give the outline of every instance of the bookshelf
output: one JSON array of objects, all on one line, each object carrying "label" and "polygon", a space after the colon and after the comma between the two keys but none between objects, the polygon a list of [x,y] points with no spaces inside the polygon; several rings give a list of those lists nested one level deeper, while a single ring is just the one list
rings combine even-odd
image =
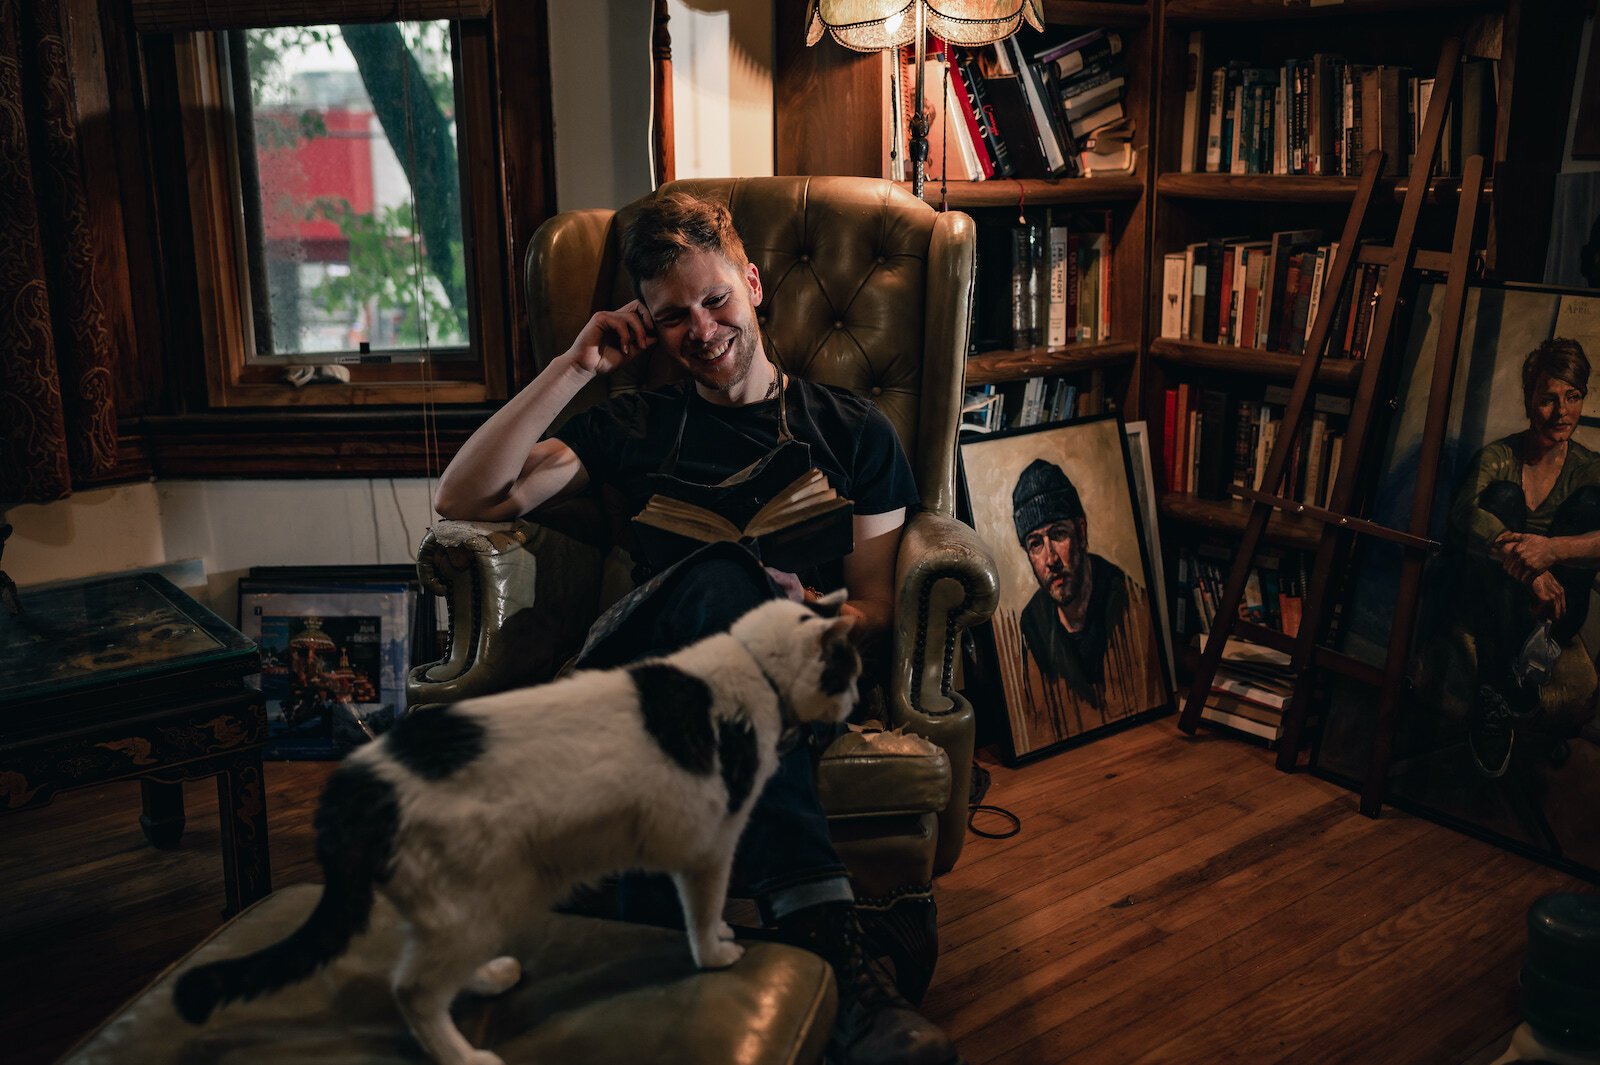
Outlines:
[{"label": "bookshelf", "polygon": [[[943,182],[931,176],[922,193],[926,202],[968,212],[980,226],[1011,225],[1021,204],[1032,214],[1037,208],[1105,212],[1112,241],[1111,335],[1107,340],[1074,342],[1061,347],[985,351],[969,360],[968,385],[1002,384],[1039,376],[1074,375],[1096,370],[1106,374],[1105,395],[1123,412],[1140,409],[1138,364],[1146,345],[1146,207],[1150,198],[1148,171],[1157,4],[1146,0],[1045,0],[1045,21],[1058,36],[1069,30],[1113,29],[1122,36],[1126,83],[1123,106],[1134,122],[1134,173],[1051,179],[1033,178]],[[855,53],[827,40],[807,49],[797,35],[780,31],[774,89],[777,138],[774,170],[780,174],[882,175],[889,102],[884,55]],[[777,0],[776,15],[780,28],[804,25],[805,0]],[[1025,27],[1019,39],[1029,54],[1046,38]],[[859,116],[857,123],[838,123],[839,114]]]},{"label": "bookshelf", "polygon": [[[1360,181],[1354,174],[1205,172],[1204,143],[1212,70],[1230,63],[1266,69],[1321,53],[1346,57],[1352,65],[1388,65],[1418,74],[1431,74],[1444,36],[1460,36],[1466,55],[1492,61],[1492,134],[1486,137],[1488,171],[1479,239],[1485,276],[1505,280],[1540,280],[1553,185],[1564,135],[1581,5],[1527,0],[1351,0],[1315,6],[1284,0],[1165,0],[1154,15],[1154,95],[1146,275],[1150,293],[1141,360],[1143,411],[1154,439],[1154,462],[1184,442],[1165,439],[1166,392],[1180,384],[1252,397],[1293,377],[1301,358],[1290,351],[1162,335],[1165,260],[1203,241],[1233,237],[1266,240],[1279,231],[1314,229],[1335,241]],[[1175,555],[1196,543],[1225,544],[1243,528],[1249,505],[1236,499],[1203,498],[1169,487],[1159,499],[1168,588],[1176,583]],[[1359,386],[1365,363],[1358,358],[1325,358],[1317,378],[1319,392],[1349,395]],[[1268,527],[1267,543],[1288,550],[1315,547],[1318,528],[1313,522],[1279,514]],[[1430,181],[1423,224],[1447,225],[1461,191],[1458,177],[1441,175]],[[1377,239],[1397,216],[1408,182],[1403,159],[1378,186]],[[1199,144],[1186,140],[1184,115],[1191,68],[1200,85]],[[1189,53],[1197,35],[1203,57],[1196,69]],[[1395,336],[1404,338],[1409,323],[1400,321]]]},{"label": "bookshelf", "polygon": [[[1264,240],[1281,231],[1315,229],[1335,241],[1356,194],[1360,177],[1343,173],[1211,173],[1183,166],[1185,92],[1191,35],[1199,33],[1204,52],[1199,77],[1230,60],[1266,67],[1323,53],[1431,77],[1444,36],[1459,36],[1467,55],[1494,62],[1477,77],[1494,91],[1486,125],[1488,164],[1478,240],[1483,275],[1494,280],[1541,281],[1556,173],[1560,165],[1584,5],[1576,0],[1339,0],[1313,5],[1307,0],[1146,0],[1129,3],[1047,0],[1043,8],[1050,27],[1114,28],[1123,36],[1127,82],[1125,104],[1136,126],[1134,173],[1081,179],[928,183],[923,197],[971,213],[981,226],[1015,220],[1018,203],[1108,212],[1114,239],[1112,336],[1106,341],[1055,348],[984,352],[968,361],[968,384],[1013,382],[1040,375],[1104,374],[1106,395],[1118,397],[1125,417],[1148,421],[1157,479],[1163,481],[1165,395],[1178,384],[1259,399],[1293,379],[1301,357],[1272,343],[1236,345],[1162,335],[1165,256],[1211,238],[1236,237]],[[882,174],[888,101],[882,56],[852,53],[830,42],[807,49],[794,33],[780,32],[775,87],[778,173]],[[1164,551],[1162,580],[1175,587],[1177,554],[1200,544],[1225,545],[1242,530],[1248,506],[1237,500],[1174,491],[1164,483],[1158,502]],[[1421,233],[1427,246],[1447,245],[1430,226],[1448,227],[1460,193],[1460,179],[1445,173],[1430,180]],[[1391,234],[1409,183],[1403,159],[1378,186],[1377,238]],[[1329,358],[1318,371],[1318,391],[1349,398],[1358,389],[1365,364],[1360,358]],[[1268,543],[1287,552],[1315,546],[1316,526],[1307,520],[1280,515],[1268,526]],[[803,25],[805,0],[777,0],[780,27]],[[1026,51],[1039,39],[1028,30],[1021,39]]]}]

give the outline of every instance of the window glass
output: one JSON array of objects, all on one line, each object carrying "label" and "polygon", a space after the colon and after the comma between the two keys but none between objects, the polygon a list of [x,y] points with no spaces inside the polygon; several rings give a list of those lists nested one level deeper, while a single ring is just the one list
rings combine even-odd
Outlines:
[{"label": "window glass", "polygon": [[456,120],[456,65],[449,21],[247,29],[224,34],[235,114],[246,294],[252,310],[253,362],[294,361],[294,356],[387,355],[397,360],[465,354],[471,331]]}]

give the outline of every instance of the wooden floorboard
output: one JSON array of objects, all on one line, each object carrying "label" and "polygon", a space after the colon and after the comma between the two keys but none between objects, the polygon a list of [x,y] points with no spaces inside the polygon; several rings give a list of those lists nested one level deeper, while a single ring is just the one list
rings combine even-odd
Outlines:
[{"label": "wooden floorboard", "polygon": [[[993,778],[988,800],[1020,815],[1024,830],[1007,841],[970,837],[959,867],[938,882],[944,950],[924,1011],[954,1034],[970,1063],[1382,1062],[1451,1065],[1492,1060],[1516,1020],[1516,982],[1527,906],[1548,892],[1592,890],[1570,877],[1424,821],[1388,810],[1377,822],[1358,815],[1354,795],[1322,780],[1276,772],[1267,751],[1212,733],[1186,739],[1164,720],[1014,770],[981,755]],[[60,796],[49,808],[0,817],[0,1057],[23,1065],[53,1061],[81,1035],[221,923],[222,882],[214,788],[202,782],[186,786],[189,829],[178,851],[155,852],[138,832],[138,786],[115,785]],[[310,818],[328,763],[269,763],[267,777],[274,884],[320,880],[312,858]]]}]

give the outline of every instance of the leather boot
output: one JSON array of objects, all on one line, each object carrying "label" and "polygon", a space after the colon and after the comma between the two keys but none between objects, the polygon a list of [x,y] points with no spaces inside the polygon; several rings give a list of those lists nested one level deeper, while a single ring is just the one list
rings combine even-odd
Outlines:
[{"label": "leather boot", "polygon": [[836,1065],[960,1065],[961,1060],[950,1040],[939,1028],[919,1015],[897,991],[892,977],[882,963],[864,948],[862,931],[852,903],[832,902],[805,908],[777,921],[777,939],[820,955],[835,970],[839,991],[839,1010],[829,1042],[828,1060]]}]

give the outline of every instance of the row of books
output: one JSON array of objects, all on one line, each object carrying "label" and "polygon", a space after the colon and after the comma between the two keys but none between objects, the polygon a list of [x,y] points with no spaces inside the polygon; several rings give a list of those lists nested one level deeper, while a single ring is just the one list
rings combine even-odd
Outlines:
[{"label": "row of books", "polygon": [[[1260,552],[1250,572],[1237,613],[1241,619],[1294,636],[1298,633],[1305,592],[1309,581],[1308,560],[1304,552]],[[1224,548],[1205,543],[1179,549],[1175,598],[1181,606],[1174,610],[1172,624],[1180,640],[1211,632],[1216,624],[1217,611],[1231,567],[1231,554]]]},{"label": "row of books", "polygon": [[1086,380],[1058,377],[1034,376],[1022,381],[968,387],[965,393],[962,414],[962,429],[977,432],[995,432],[1000,430],[1058,423],[1102,413],[1105,408],[1103,372],[1090,370]]},{"label": "row of books", "polygon": [[[1228,499],[1231,484],[1263,489],[1265,471],[1279,433],[1290,392],[1286,386],[1266,386],[1261,400],[1234,396],[1222,390],[1196,388],[1185,383],[1166,390],[1164,397],[1164,472],[1170,489],[1208,499]],[[1348,396],[1318,394],[1293,450],[1279,495],[1310,505],[1328,507],[1342,457],[1344,424],[1352,408]]]},{"label": "row of books", "polygon": [[970,342],[972,353],[999,349],[1024,350],[1104,340],[1111,336],[1112,250],[1109,212],[1071,212],[1053,209],[1028,213],[1021,225],[979,225],[977,300]]},{"label": "row of books", "polygon": [[[1182,169],[1215,173],[1361,176],[1366,154],[1376,147],[1384,150],[1386,176],[1409,172],[1433,90],[1434,79],[1396,65],[1355,63],[1329,53],[1286,59],[1275,67],[1236,60],[1206,68],[1204,35],[1197,30],[1189,36],[1189,78],[1186,88]],[[1462,62],[1445,120],[1437,173],[1458,176],[1465,159],[1474,154],[1492,157],[1497,106],[1498,69],[1495,60],[1469,57]]]},{"label": "row of books", "polygon": [[[1132,124],[1124,103],[1126,76],[1121,65],[1122,39],[1114,32],[1099,28],[1028,54],[1015,36],[983,48],[955,49],[933,38],[926,50],[924,70],[924,113],[929,116],[929,155],[924,173],[931,180],[983,180],[988,178],[1084,176],[1100,172],[1132,172]],[[909,118],[914,112],[914,51],[905,48],[893,73],[900,85],[892,93],[889,176],[900,181],[909,179]]]},{"label": "row of books", "polygon": [[[1324,243],[1319,230],[1286,230],[1273,233],[1268,241],[1232,236],[1188,244],[1184,251],[1163,255],[1161,337],[1301,355],[1306,349],[1339,242]],[[1339,298],[1325,358],[1363,358],[1370,344],[1374,315],[1386,268],[1375,264],[1359,264],[1353,282]]]}]

